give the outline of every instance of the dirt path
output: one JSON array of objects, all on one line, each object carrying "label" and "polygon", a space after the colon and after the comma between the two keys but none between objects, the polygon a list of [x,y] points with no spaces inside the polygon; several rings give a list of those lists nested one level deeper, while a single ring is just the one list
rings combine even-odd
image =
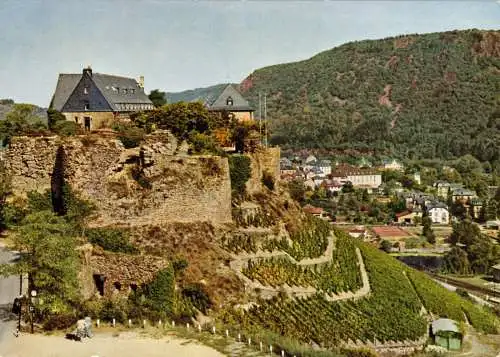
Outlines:
[{"label": "dirt path", "polygon": [[50,336],[25,334],[15,340],[10,340],[8,344],[0,346],[0,357],[65,357],[69,356],[76,357],[137,357],[141,356],[156,357],[174,356],[179,357],[220,357],[225,356],[211,348],[193,342],[172,337],[158,339],[142,337],[133,332],[127,332],[115,337],[110,333],[96,335],[91,339],[87,339],[82,342],[70,341],[61,336]]},{"label": "dirt path", "polygon": [[[242,273],[243,269],[248,263],[249,260],[254,259],[271,258],[286,257],[293,263],[298,265],[305,266],[323,264],[331,261],[335,244],[335,238],[332,233],[328,238],[328,245],[323,255],[316,258],[309,258],[298,261],[287,253],[282,251],[277,251],[269,252],[259,251],[254,254],[244,254],[234,255],[230,267],[245,284],[248,288],[260,291],[260,296],[265,299],[269,299],[283,291],[293,298],[302,298],[309,297],[317,293],[317,289],[313,287],[309,287],[289,286],[285,284],[282,288],[275,288],[266,286],[257,281],[251,280]],[[362,280],[362,287],[355,292],[351,291],[344,292],[337,294],[329,294],[325,293],[325,299],[329,301],[335,301],[347,299],[356,299],[367,295],[371,290],[368,277],[360,250],[356,247],[356,252]],[[251,303],[247,307],[255,305]]]}]

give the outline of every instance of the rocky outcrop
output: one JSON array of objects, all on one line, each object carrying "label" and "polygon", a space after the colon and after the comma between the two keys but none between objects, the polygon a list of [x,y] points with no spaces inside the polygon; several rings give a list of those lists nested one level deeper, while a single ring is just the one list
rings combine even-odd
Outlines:
[{"label": "rocky outcrop", "polygon": [[64,164],[65,179],[79,194],[95,203],[98,209],[97,216],[92,221],[93,226],[125,225],[130,226],[171,222],[209,221],[215,223],[231,222],[231,192],[228,163],[226,158],[214,156],[197,156],[177,155],[178,149],[177,141],[170,133],[161,131],[146,137],[141,147],[126,150],[116,138],[91,135],[64,138],[56,137],[14,137],[5,155],[6,167],[12,180],[12,187],[14,194],[23,195],[32,190],[43,191],[51,187],[51,177],[56,165],[56,152],[62,148],[65,157]]}]

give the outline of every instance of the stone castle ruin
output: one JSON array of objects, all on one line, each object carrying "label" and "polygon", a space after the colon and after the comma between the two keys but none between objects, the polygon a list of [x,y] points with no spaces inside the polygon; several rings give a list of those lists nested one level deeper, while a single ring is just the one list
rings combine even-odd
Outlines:
[{"label": "stone castle ruin", "polygon": [[[14,137],[4,155],[3,160],[12,182],[12,191],[15,196],[22,197],[32,190],[43,192],[51,188],[51,182],[59,164],[64,166],[64,180],[80,196],[96,205],[96,213],[88,223],[89,227],[120,227],[134,231],[142,230],[146,227],[160,227],[174,224],[195,225],[204,222],[214,226],[226,226],[232,222],[231,209],[231,187],[228,158],[216,156],[200,156],[188,155],[186,151],[168,131],[158,131],[146,136],[139,147],[128,149],[113,135],[95,134],[71,137]],[[141,254],[133,256],[118,253],[104,252],[89,245],[81,249],[83,265],[80,275],[84,297],[90,297],[95,294],[108,295],[118,292],[125,294],[141,284],[151,280],[156,271],[165,267],[169,263],[158,254],[151,255],[139,246]],[[252,175],[247,184],[248,192],[256,192],[261,185],[260,178],[264,170],[279,176],[279,149],[269,149],[259,154],[251,154]]]}]

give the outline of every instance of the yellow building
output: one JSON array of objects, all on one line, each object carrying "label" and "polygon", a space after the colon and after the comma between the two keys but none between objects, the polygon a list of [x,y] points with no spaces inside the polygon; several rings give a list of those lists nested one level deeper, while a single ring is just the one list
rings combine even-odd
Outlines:
[{"label": "yellow building", "polygon": [[62,113],[68,121],[73,121],[89,131],[94,129],[109,128],[113,122],[120,118],[127,118],[131,112],[154,109],[154,106],[144,91],[144,77],[140,77],[139,82],[132,78],[96,73],[89,67],[78,74],[60,74],[50,107]]}]

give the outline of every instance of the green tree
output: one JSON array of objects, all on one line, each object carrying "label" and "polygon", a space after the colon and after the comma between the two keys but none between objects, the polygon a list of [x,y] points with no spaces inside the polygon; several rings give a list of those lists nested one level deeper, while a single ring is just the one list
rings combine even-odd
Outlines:
[{"label": "green tree", "polygon": [[470,265],[467,254],[464,250],[460,248],[455,246],[450,251],[445,254],[444,259],[444,263],[445,269],[449,272],[458,274],[465,275],[470,273]]},{"label": "green tree", "polygon": [[40,118],[35,113],[35,106],[28,104],[15,104],[9,113],[7,113],[5,119],[0,122],[0,140],[3,145],[7,145],[10,141],[11,137],[28,134],[33,132],[42,131],[47,128]]},{"label": "green tree", "polygon": [[229,158],[229,164],[231,184],[232,191],[234,197],[242,196],[245,192],[246,183],[251,176],[250,159],[249,157],[242,155],[231,155]]},{"label": "green tree", "polygon": [[78,299],[78,284],[77,275],[79,259],[76,249],[76,239],[70,235],[72,231],[63,218],[49,211],[33,212],[25,217],[13,236],[13,248],[21,252],[20,259],[13,265],[3,265],[1,271],[6,275],[24,273],[29,275],[29,288],[37,290],[39,297],[43,299],[45,307],[49,313],[56,313],[68,309],[67,303]]},{"label": "green tree", "polygon": [[50,130],[61,136],[67,136],[74,135],[78,132],[80,128],[78,124],[72,121],[68,121],[64,115],[53,108],[49,108],[47,111],[48,125],[49,130]]},{"label": "green tree", "polygon": [[432,226],[432,221],[430,217],[426,216],[425,215],[422,219],[422,226],[423,224],[422,234],[430,244],[435,244],[436,242],[436,238],[433,230],[431,226]]},{"label": "green tree", "polygon": [[293,180],[288,183],[288,187],[291,197],[298,202],[303,202],[304,200],[305,188],[304,184],[302,180],[294,179],[296,180]]},{"label": "green tree", "polygon": [[342,187],[342,193],[350,193],[354,192],[354,188],[351,182],[347,181]]},{"label": "green tree", "polygon": [[159,271],[152,282],[147,286],[146,293],[146,298],[149,306],[152,310],[157,312],[160,316],[164,318],[172,314],[175,295],[174,293],[175,283],[175,278],[173,266],[169,266],[169,267]]},{"label": "green tree", "polygon": [[160,107],[166,104],[167,104],[166,95],[166,93],[161,91],[158,89],[153,89],[148,96],[149,98],[153,103],[156,108]]},{"label": "green tree", "polygon": [[380,249],[381,249],[387,253],[390,253],[392,248],[392,244],[387,240],[382,240],[380,245]]}]

